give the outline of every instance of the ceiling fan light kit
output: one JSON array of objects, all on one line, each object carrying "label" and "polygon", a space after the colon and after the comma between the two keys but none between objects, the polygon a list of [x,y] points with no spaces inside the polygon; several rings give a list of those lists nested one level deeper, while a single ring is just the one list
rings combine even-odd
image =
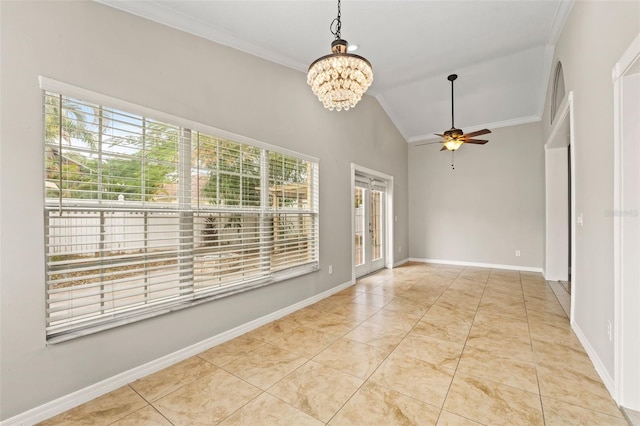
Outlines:
[{"label": "ceiling fan light kit", "polygon": [[331,54],[321,57],[313,62],[308,68],[307,82],[311,87],[313,92],[327,109],[340,111],[352,108],[361,100],[362,96],[373,82],[373,73],[371,65],[368,60],[361,56],[349,53],[348,42],[341,38],[341,2],[338,0],[338,16],[331,22],[330,29],[335,38],[331,45]]},{"label": "ceiling fan light kit", "polygon": [[463,142],[458,140],[452,139],[445,141],[444,143],[443,150],[446,149],[450,151],[454,151],[458,149],[462,144]]}]

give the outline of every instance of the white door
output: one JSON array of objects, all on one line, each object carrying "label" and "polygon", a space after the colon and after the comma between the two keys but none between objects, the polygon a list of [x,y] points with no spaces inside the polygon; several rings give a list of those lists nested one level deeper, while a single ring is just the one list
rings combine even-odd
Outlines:
[{"label": "white door", "polygon": [[386,183],[356,175],[354,198],[355,202],[354,211],[354,257],[356,278],[384,268],[385,264],[385,217]]}]

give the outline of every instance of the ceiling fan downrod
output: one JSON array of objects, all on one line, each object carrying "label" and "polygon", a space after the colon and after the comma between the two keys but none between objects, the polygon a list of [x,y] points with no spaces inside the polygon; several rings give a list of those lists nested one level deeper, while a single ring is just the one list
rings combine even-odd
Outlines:
[{"label": "ceiling fan downrod", "polygon": [[455,129],[454,120],[454,81],[458,78],[457,74],[452,74],[447,77],[447,78],[451,83],[451,112],[452,124],[451,129]]}]

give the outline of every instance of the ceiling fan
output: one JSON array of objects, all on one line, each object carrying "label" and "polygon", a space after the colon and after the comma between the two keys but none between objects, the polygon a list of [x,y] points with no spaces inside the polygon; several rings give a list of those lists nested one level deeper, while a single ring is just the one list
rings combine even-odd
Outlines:
[{"label": "ceiling fan", "polygon": [[440,142],[433,142],[415,145],[419,146],[436,143],[444,143],[441,151],[445,150],[454,151],[458,149],[463,143],[478,144],[486,144],[489,140],[475,139],[473,137],[491,133],[491,131],[487,129],[480,130],[466,134],[460,129],[455,128],[454,121],[454,81],[458,78],[457,74],[450,74],[447,78],[451,83],[451,107],[452,127],[443,134],[436,134],[444,139]]}]

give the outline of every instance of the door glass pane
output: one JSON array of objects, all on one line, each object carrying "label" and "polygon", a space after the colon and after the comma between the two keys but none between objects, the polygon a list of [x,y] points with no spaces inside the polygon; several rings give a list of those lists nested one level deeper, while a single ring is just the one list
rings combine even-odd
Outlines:
[{"label": "door glass pane", "polygon": [[364,189],[356,187],[355,190],[355,203],[354,216],[355,226],[354,230],[355,264],[356,266],[364,264],[364,235],[365,229],[364,194]]},{"label": "door glass pane", "polygon": [[371,225],[372,243],[371,241],[372,249],[372,260],[379,260],[382,256],[382,207],[381,203],[382,197],[382,193],[374,190],[371,194]]}]

